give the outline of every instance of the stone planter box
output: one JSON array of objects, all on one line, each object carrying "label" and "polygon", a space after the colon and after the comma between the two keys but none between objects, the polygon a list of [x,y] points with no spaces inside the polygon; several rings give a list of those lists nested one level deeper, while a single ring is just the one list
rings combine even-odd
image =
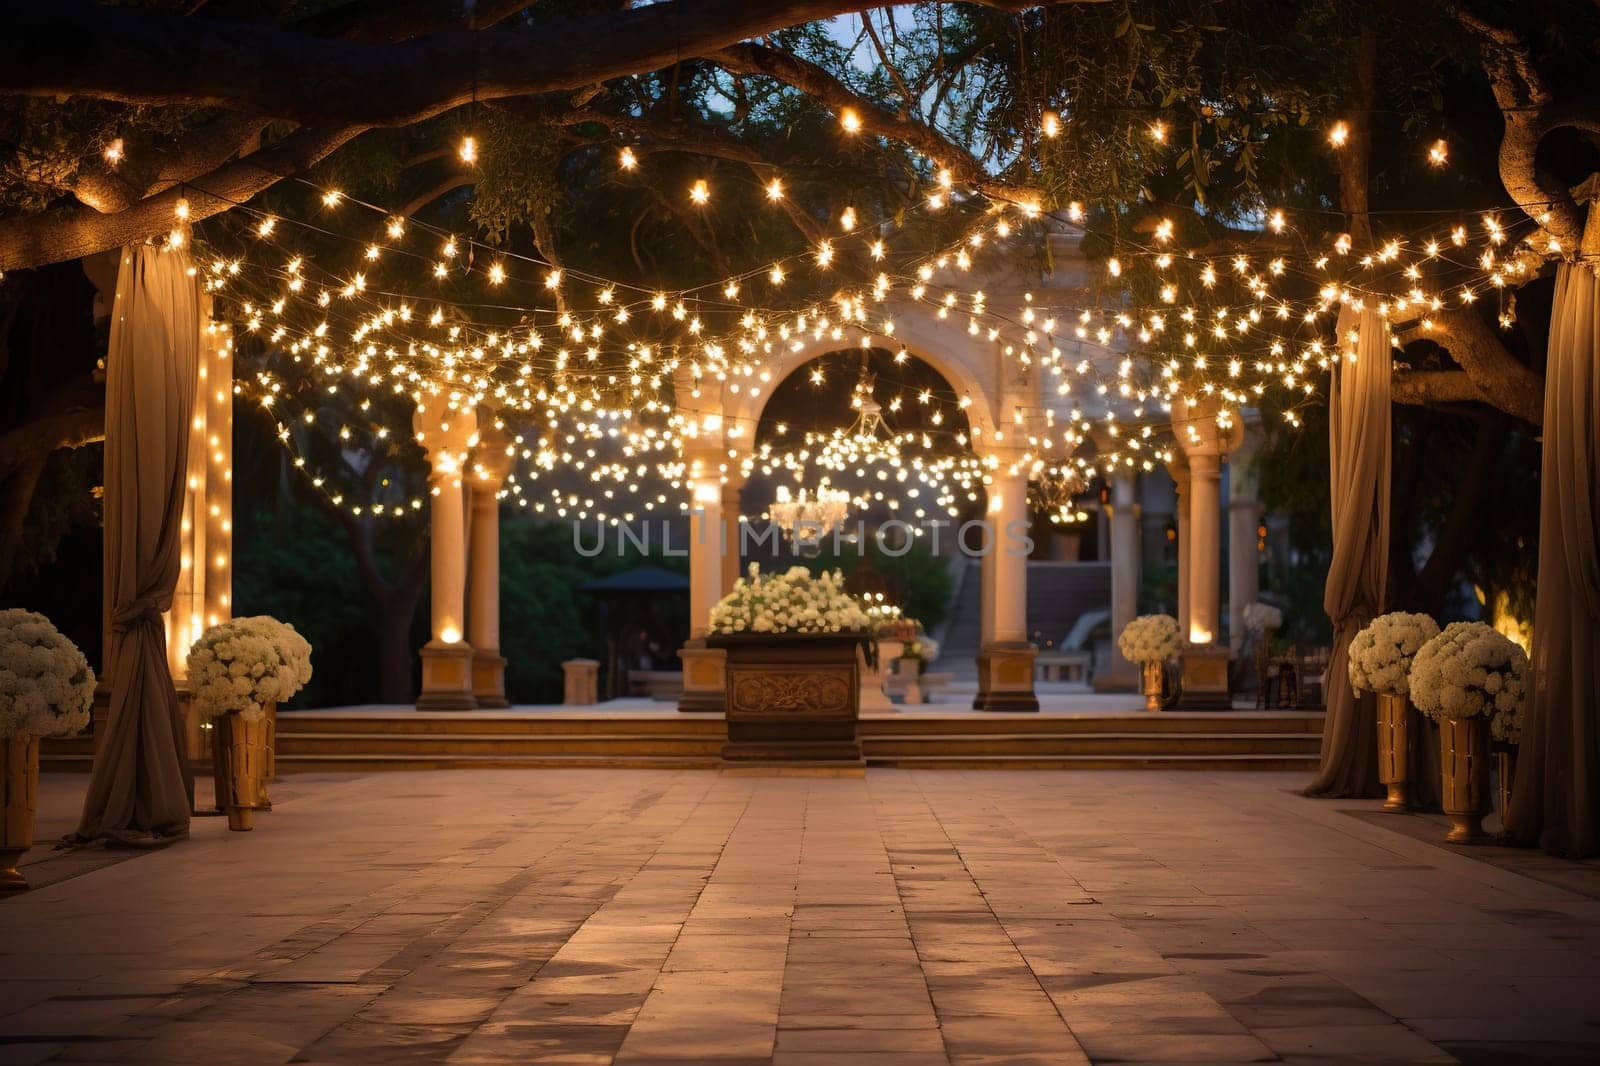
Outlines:
[{"label": "stone planter box", "polygon": [[707,637],[706,645],[726,651],[725,712],[729,736],[721,755],[731,764],[789,763],[864,766],[858,732],[860,705],[860,667],[857,652],[861,638],[853,634],[734,634]]}]

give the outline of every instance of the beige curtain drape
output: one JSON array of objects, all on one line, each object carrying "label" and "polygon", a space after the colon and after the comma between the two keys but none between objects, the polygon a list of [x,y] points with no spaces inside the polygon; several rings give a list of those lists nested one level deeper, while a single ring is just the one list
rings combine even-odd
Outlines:
[{"label": "beige curtain drape", "polygon": [[1558,268],[1548,347],[1544,411],[1539,554],[1530,686],[1509,824],[1518,841],[1575,858],[1600,855],[1600,580],[1596,530],[1600,527],[1600,282],[1588,264],[1563,264]]},{"label": "beige curtain drape", "polygon": [[95,762],[77,833],[80,838],[104,838],[125,843],[149,843],[181,836],[189,830],[191,780],[182,754],[182,724],[166,653],[162,613],[170,607],[182,564],[180,545],[190,424],[194,403],[201,330],[199,287],[186,253],[142,245],[124,249],[113,310],[107,362],[104,521],[104,553],[110,629],[106,658],[110,681],[110,700],[104,735],[96,738]]},{"label": "beige curtain drape", "polygon": [[1358,312],[1346,305],[1339,318],[1339,358],[1332,371],[1329,400],[1330,497],[1332,524],[1332,555],[1325,590],[1324,607],[1334,627],[1333,644],[1325,685],[1326,711],[1319,772],[1306,794],[1330,797],[1381,796],[1377,774],[1375,706],[1371,694],[1355,697],[1348,680],[1348,648],[1355,634],[1383,609],[1388,556],[1391,434],[1391,358],[1386,322],[1371,305]]}]

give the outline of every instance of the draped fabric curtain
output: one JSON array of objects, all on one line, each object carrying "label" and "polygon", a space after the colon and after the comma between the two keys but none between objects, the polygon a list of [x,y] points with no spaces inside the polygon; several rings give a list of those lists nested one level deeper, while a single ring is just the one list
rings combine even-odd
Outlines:
[{"label": "draped fabric curtain", "polygon": [[1600,305],[1600,282],[1588,264],[1563,264],[1558,268],[1547,355],[1541,480],[1540,533],[1532,670],[1509,823],[1517,841],[1576,858],[1600,854],[1600,571],[1596,540],[1600,519]]},{"label": "draped fabric curtain", "polygon": [[1305,792],[1312,796],[1349,797],[1382,795],[1377,776],[1375,705],[1371,693],[1356,698],[1348,679],[1348,648],[1355,634],[1383,609],[1388,557],[1391,433],[1390,393],[1392,361],[1386,323],[1373,306],[1357,311],[1347,305],[1339,316],[1338,358],[1332,371],[1329,400],[1330,497],[1332,525],[1332,555],[1325,590],[1324,607],[1333,625],[1333,645],[1324,687],[1326,708],[1319,774]]},{"label": "draped fabric curtain", "polygon": [[185,496],[187,458],[201,338],[200,293],[186,253],[141,245],[125,248],[118,278],[107,359],[104,521],[104,555],[110,628],[106,657],[111,693],[103,735],[96,738],[96,757],[77,836],[147,844],[188,832],[192,780],[183,757],[183,727],[167,657],[162,613],[170,607],[181,568],[180,535]]}]

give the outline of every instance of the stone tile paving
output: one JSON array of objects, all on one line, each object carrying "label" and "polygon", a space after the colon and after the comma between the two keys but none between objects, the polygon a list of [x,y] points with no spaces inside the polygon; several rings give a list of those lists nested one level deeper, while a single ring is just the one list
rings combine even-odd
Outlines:
[{"label": "stone tile paving", "polygon": [[[198,821],[190,843],[112,865],[60,867],[66,878],[0,904],[0,1062],[603,1064],[919,1064],[1595,1062],[1600,1048],[1600,896],[1521,875],[1513,858],[1487,864],[1347,812],[1376,804],[1311,801],[1294,794],[1292,775],[871,771],[865,780],[729,777],[709,771],[464,771],[289,779],[253,834],[228,834],[220,820]],[[66,828],[82,779],[45,779],[41,835]],[[39,873],[60,861],[41,851],[30,857]]]}]

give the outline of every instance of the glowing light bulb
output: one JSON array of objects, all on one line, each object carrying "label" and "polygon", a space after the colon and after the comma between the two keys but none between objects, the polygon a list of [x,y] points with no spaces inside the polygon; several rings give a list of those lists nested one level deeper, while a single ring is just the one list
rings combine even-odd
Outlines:
[{"label": "glowing light bulb", "polygon": [[1330,129],[1328,136],[1330,143],[1336,148],[1341,148],[1346,144],[1349,136],[1349,129],[1345,121],[1338,121]]},{"label": "glowing light bulb", "polygon": [[1149,127],[1149,133],[1152,139],[1159,143],[1165,143],[1167,138],[1167,128],[1164,122],[1158,120],[1151,123]]},{"label": "glowing light bulb", "polygon": [[122,138],[116,138],[104,149],[104,158],[107,163],[114,167],[123,159],[124,143]]},{"label": "glowing light bulb", "polygon": [[478,149],[475,138],[471,136],[464,136],[461,141],[458,149],[460,158],[464,163],[473,164],[478,161]]},{"label": "glowing light bulb", "polygon": [[839,114],[840,124],[847,133],[858,134],[862,128],[862,121],[855,109],[846,107]]},{"label": "glowing light bulb", "polygon": [[634,170],[638,164],[637,158],[629,147],[623,147],[619,153],[619,165],[623,170],[630,171]]},{"label": "glowing light bulb", "polygon": [[1047,110],[1043,112],[1041,127],[1043,134],[1047,137],[1053,138],[1059,136],[1061,129],[1060,117],[1057,111]]},{"label": "glowing light bulb", "polygon": [[1443,139],[1437,139],[1430,148],[1428,154],[1429,163],[1434,166],[1443,166],[1448,160],[1448,149],[1447,142]]},{"label": "glowing light bulb", "polygon": [[707,182],[703,179],[697,179],[691,188],[690,193],[691,201],[697,204],[702,205],[707,203],[709,199],[709,188]]},{"label": "glowing light bulb", "polygon": [[766,186],[766,192],[768,199],[775,202],[783,198],[784,192],[781,180],[777,178],[773,178]]}]

